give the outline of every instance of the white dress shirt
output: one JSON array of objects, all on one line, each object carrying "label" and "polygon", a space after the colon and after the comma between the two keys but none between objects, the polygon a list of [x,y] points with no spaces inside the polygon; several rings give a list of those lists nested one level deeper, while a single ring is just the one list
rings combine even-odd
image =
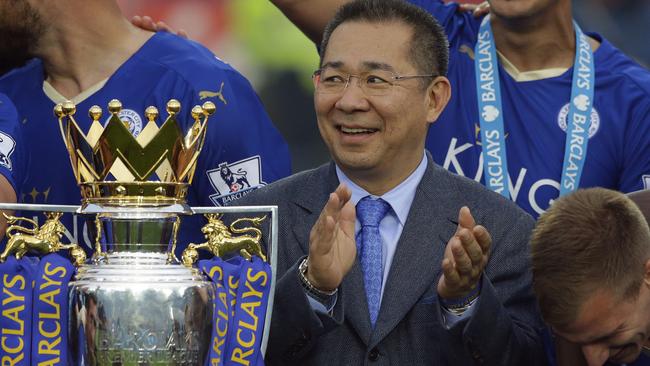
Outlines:
[{"label": "white dress shirt", "polygon": [[[427,164],[427,159],[425,154],[415,171],[397,186],[381,196],[376,196],[372,195],[350,180],[337,166],[336,171],[339,182],[346,184],[350,189],[352,193],[351,201],[356,206],[359,201],[366,196],[370,196],[374,198],[380,198],[387,202],[391,207],[380,223],[379,230],[382,240],[382,262],[383,276],[380,301],[383,297],[383,294],[389,271],[396,249],[399,240],[418,186],[426,170]],[[361,226],[358,219],[355,220],[355,239],[361,229]]]}]

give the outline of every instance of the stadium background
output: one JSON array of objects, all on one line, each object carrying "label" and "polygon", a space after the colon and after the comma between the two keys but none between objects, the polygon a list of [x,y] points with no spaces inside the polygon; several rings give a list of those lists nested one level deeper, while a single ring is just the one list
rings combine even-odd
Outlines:
[{"label": "stadium background", "polygon": [[[290,145],[294,171],[300,171],[320,164],[328,160],[327,151],[320,139],[313,110],[311,74],[316,67],[318,59],[315,46],[267,0],[118,0],[126,16],[139,15],[149,15],[156,19],[164,20],[174,28],[186,30],[192,38],[206,45],[222,59],[232,64],[249,79],[263,101],[270,116]],[[650,47],[645,39],[650,29],[650,0],[573,0],[575,16],[585,31],[597,31],[626,53],[645,65],[650,65]],[[469,0],[465,2],[479,3],[477,0]]]}]

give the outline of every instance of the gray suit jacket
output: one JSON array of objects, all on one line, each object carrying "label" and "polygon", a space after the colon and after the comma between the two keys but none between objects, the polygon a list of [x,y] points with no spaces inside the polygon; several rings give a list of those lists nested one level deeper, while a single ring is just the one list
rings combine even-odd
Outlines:
[{"label": "gray suit jacket", "polygon": [[[277,283],[270,337],[266,358],[266,365],[474,365],[532,365],[545,364],[540,333],[542,326],[531,286],[528,237],[534,223],[531,217],[512,203],[475,182],[452,174],[434,164],[430,157],[427,170],[418,188],[393,259],[375,329],[371,328],[361,269],[357,261],[340,286],[337,303],[331,316],[312,310],[296,272],[299,262],[308,252],[309,234],[331,192],[337,187],[338,181],[333,163],[286,178],[256,191],[237,201],[238,205],[266,204],[279,206],[279,239]],[[493,240],[490,260],[482,278],[482,290],[473,316],[449,329],[444,326],[436,289],[446,244],[455,232],[459,209],[464,205],[468,206],[477,222],[488,228]]]}]

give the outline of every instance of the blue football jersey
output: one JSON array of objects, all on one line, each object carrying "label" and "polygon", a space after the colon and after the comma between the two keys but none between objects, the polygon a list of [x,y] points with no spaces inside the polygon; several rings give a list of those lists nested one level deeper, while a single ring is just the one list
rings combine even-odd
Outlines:
[{"label": "blue football jersey", "polygon": [[[73,100],[77,106],[76,119],[83,131],[88,131],[92,122],[87,113],[91,106],[98,105],[105,111],[101,122],[108,120],[107,104],[110,100],[116,98],[122,102],[123,108],[119,115],[134,135],[138,135],[147,123],[144,113],[147,106],[156,106],[161,113],[157,121],[160,126],[167,116],[166,104],[172,97],[180,101],[182,108],[178,119],[185,131],[192,125],[191,108],[210,100],[216,105],[216,112],[210,117],[205,143],[199,158],[188,200],[191,206],[222,205],[240,197],[249,191],[291,174],[288,146],[270,120],[261,102],[249,83],[240,73],[199,44],[168,33],[156,33],[111,76],[95,89]],[[30,162],[21,202],[55,204],[80,204],[80,195],[57,121],[53,114],[53,106],[64,99],[44,79],[44,69],[41,61],[33,60],[26,66],[11,72],[0,79],[0,89],[14,101],[22,123],[24,137],[29,143]],[[83,222],[65,222],[71,237],[90,246],[92,240],[81,235]],[[202,240],[199,229],[193,228],[194,235],[185,236],[186,240]],[[195,220],[196,225],[204,224],[200,217]],[[189,226],[186,221],[181,228]]]},{"label": "blue football jersey", "polygon": [[6,95],[0,93],[0,174],[3,175],[12,186],[17,197],[20,197],[20,191],[25,175],[25,167],[27,163],[26,149],[22,140],[18,114],[13,104]]},{"label": "blue football jersey", "polygon": [[[598,186],[627,192],[650,188],[650,73],[627,57],[599,35],[588,34],[602,44],[594,53],[596,87],[589,131],[590,138],[580,187]],[[567,119],[572,82],[572,68],[558,76],[528,81],[517,81],[499,64],[510,192],[512,199],[536,218],[558,197],[565,146]],[[450,42],[450,64],[448,75],[452,88],[451,100],[439,119],[429,128],[426,145],[436,162],[451,171],[475,180],[484,184],[483,162],[475,81],[474,50],[481,20],[466,12],[458,12],[456,4],[445,5],[437,0],[409,0],[435,16],[444,27]]]}]

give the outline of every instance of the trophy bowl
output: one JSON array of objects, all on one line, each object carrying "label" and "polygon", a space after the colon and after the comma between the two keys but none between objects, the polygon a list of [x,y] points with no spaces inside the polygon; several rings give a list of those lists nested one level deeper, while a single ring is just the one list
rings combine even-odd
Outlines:
[{"label": "trophy bowl", "polygon": [[171,269],[164,265],[140,265],[117,264],[99,268],[86,268],[78,273],[76,280],[70,283],[69,340],[73,364],[78,365],[200,365],[207,355],[211,331],[214,291],[212,283],[205,280],[200,274],[185,270],[181,265]]}]

